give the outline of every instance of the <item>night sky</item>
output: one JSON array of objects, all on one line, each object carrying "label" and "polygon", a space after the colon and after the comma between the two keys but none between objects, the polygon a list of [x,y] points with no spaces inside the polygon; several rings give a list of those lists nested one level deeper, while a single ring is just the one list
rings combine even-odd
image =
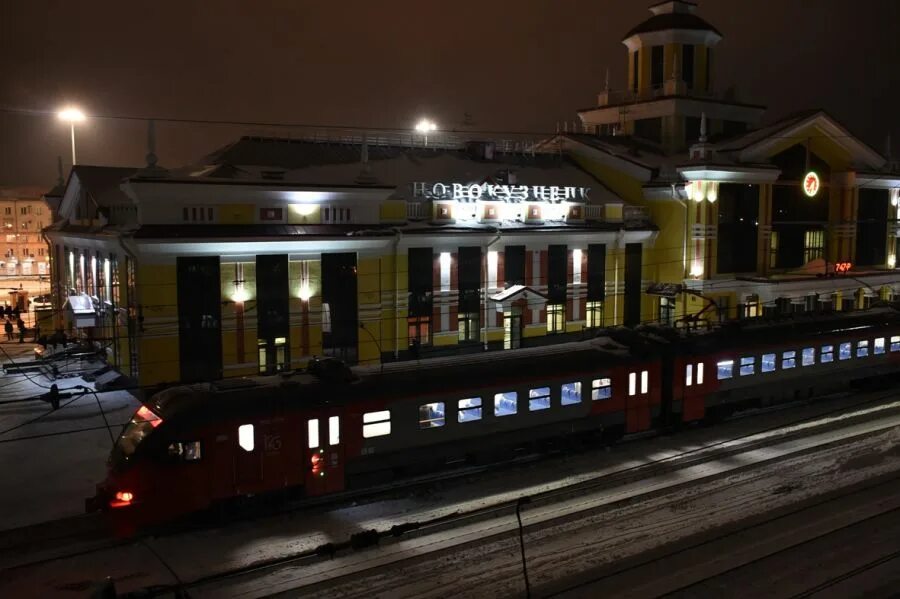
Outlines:
[{"label": "night sky", "polygon": [[[140,3],[117,0],[1,0],[0,5],[0,109],[44,111],[75,103],[89,114],[102,115],[409,128],[422,116],[430,116],[446,130],[462,126],[467,111],[477,130],[555,132],[557,120],[575,120],[575,109],[593,106],[608,66],[613,89],[625,87],[626,50],[620,40],[631,27],[649,17],[650,0],[333,0],[325,2],[306,0],[162,0]],[[822,107],[881,152],[886,134],[892,133],[896,157],[900,152],[900,0],[701,0],[698,13],[726,36],[716,49],[714,80],[719,91],[735,85],[739,99],[768,105],[767,121],[802,108]],[[68,126],[47,115],[29,116],[0,113],[0,185],[52,185],[56,176],[56,155],[62,155],[66,172],[71,161]],[[145,125],[139,122],[94,118],[77,128],[78,163],[142,166],[145,152]],[[276,134],[270,128],[159,123],[157,153],[163,166],[182,166],[246,132]]]}]

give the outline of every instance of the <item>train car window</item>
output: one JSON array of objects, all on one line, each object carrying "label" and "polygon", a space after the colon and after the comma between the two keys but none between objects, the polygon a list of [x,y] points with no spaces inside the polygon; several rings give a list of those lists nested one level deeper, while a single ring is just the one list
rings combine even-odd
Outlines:
[{"label": "train car window", "polygon": [[740,376],[744,376],[751,375],[755,374],[755,357],[742,357],[740,360]]},{"label": "train car window", "polygon": [[581,382],[574,382],[570,383],[566,383],[561,386],[561,405],[571,405],[581,403],[582,399],[581,392]]},{"label": "train car window", "polygon": [[851,343],[847,342],[839,344],[839,360],[846,360],[851,358],[852,354]]},{"label": "train car window", "polygon": [[705,363],[701,362],[697,364],[697,368],[696,385],[703,385],[704,373],[704,364]]},{"label": "train car window", "polygon": [[331,416],[328,421],[329,423],[329,445],[334,446],[340,443],[340,416]]},{"label": "train car window", "polygon": [[885,354],[885,338],[876,338],[874,341],[874,354],[876,355]]},{"label": "train car window", "polygon": [[611,379],[609,378],[592,379],[592,401],[608,399],[611,398],[612,393],[611,384]]},{"label": "train car window", "polygon": [[319,438],[319,423],[318,419],[309,419],[308,422],[308,448],[318,448],[320,443]]},{"label": "train car window", "polygon": [[857,358],[866,357],[869,355],[869,344],[868,340],[863,340],[858,342],[857,347]]},{"label": "train car window", "polygon": [[445,404],[442,402],[436,402],[419,406],[419,425],[420,429],[427,429],[445,426]]},{"label": "train car window", "polygon": [[767,354],[763,354],[761,357],[761,373],[771,372],[776,369],[776,354],[772,353]]},{"label": "train car window", "polygon": [[821,347],[820,356],[820,363],[829,363],[833,362],[834,358],[833,351],[833,345],[825,345]]},{"label": "train car window", "polygon": [[190,442],[179,442],[171,443],[168,447],[168,456],[173,459],[184,461],[198,461],[202,458],[201,441],[192,441]]},{"label": "train car window", "polygon": [[782,359],[782,369],[790,369],[796,367],[796,351],[791,350],[783,352]]},{"label": "train car window", "polygon": [[529,411],[536,411],[550,408],[551,404],[550,393],[550,387],[540,387],[542,388],[530,389],[529,392]]},{"label": "train car window", "polygon": [[481,420],[482,416],[482,397],[475,397],[473,398],[467,398],[458,401],[458,423]]},{"label": "train car window", "polygon": [[687,364],[685,370],[685,386],[691,386],[693,383],[693,364]]},{"label": "train car window", "polygon": [[646,369],[641,372],[641,394],[647,394],[649,390],[649,373]]},{"label": "train car window", "polygon": [[495,416],[500,416],[515,415],[517,412],[517,392],[505,392],[503,393],[498,393],[494,395],[494,412]]},{"label": "train car window", "polygon": [[808,348],[803,348],[801,352],[801,362],[802,366],[809,366],[815,364],[815,347],[810,347]]},{"label": "train car window", "polygon": [[636,381],[637,373],[632,371],[629,375],[629,380],[628,395],[633,397],[636,393]]},{"label": "train car window", "polygon": [[734,360],[725,360],[723,361],[719,361],[717,365],[717,378],[720,380],[732,378],[733,374],[733,370]]},{"label": "train car window", "polygon": [[382,411],[363,413],[363,437],[366,438],[389,435],[391,433],[390,410],[382,410]]},{"label": "train car window", "polygon": [[890,339],[890,351],[895,352],[900,351],[900,336],[892,336]]},{"label": "train car window", "polygon": [[254,426],[250,424],[238,426],[238,440],[239,446],[248,452],[252,452],[255,446],[254,439]]}]

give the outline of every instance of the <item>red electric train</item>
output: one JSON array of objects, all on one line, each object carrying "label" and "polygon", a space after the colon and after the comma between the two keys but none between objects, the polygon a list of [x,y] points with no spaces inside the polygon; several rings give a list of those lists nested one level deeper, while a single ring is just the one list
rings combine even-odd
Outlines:
[{"label": "red electric train", "polygon": [[563,438],[597,436],[613,440],[625,434],[672,427],[687,422],[725,417],[735,408],[809,397],[836,390],[856,381],[897,374],[900,363],[900,317],[895,310],[881,308],[863,312],[801,317],[786,322],[737,324],[708,333],[683,334],[667,329],[614,330],[592,340],[519,350],[387,365],[384,372],[362,368],[352,371],[329,359],[314,363],[308,372],[172,387],[154,395],[124,428],[110,456],[108,475],[86,507],[116,511],[137,526],[158,523],[237,498],[289,490],[308,496],[322,495],[464,461],[497,459],[527,445]]}]

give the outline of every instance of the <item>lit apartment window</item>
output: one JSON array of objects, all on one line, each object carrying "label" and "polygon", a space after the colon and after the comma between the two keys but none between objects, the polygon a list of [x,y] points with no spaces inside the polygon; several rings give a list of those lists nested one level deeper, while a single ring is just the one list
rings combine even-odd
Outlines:
[{"label": "lit apartment window", "polygon": [[824,230],[806,230],[804,238],[804,264],[816,259],[824,256]]},{"label": "lit apartment window", "polygon": [[603,326],[603,301],[588,301],[586,304],[586,328],[598,328]]},{"label": "lit apartment window", "polygon": [[565,310],[563,304],[553,304],[547,306],[547,330],[548,334],[564,332],[565,320]]},{"label": "lit apartment window", "polygon": [[431,322],[431,317],[408,317],[408,338],[410,347],[417,346],[426,346],[430,344]]},{"label": "lit apartment window", "polygon": [[777,231],[772,231],[770,236],[768,252],[768,264],[769,268],[776,268],[777,263],[778,245],[779,240]]},{"label": "lit apartment window", "polygon": [[479,315],[476,311],[472,313],[460,313],[458,317],[458,342],[475,342],[479,341]]}]

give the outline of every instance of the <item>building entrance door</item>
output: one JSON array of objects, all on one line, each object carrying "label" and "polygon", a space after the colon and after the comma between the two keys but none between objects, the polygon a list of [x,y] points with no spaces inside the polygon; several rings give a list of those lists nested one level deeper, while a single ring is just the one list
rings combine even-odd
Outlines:
[{"label": "building entrance door", "polygon": [[516,349],[521,347],[522,327],[522,317],[521,308],[514,307],[509,311],[504,313],[504,349]]}]

